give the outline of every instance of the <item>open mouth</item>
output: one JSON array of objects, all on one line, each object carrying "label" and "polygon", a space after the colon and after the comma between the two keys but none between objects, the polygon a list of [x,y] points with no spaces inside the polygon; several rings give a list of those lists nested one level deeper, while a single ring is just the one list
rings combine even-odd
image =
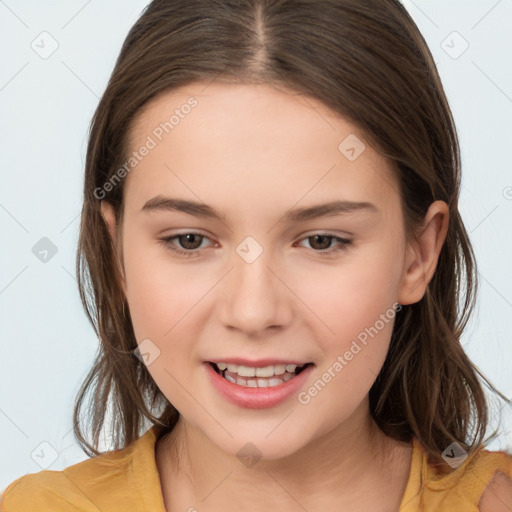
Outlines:
[{"label": "open mouth", "polygon": [[221,363],[217,363],[209,362],[215,372],[230,382],[245,387],[261,388],[264,387],[272,387],[281,385],[297,376],[309,366],[313,365],[312,362],[299,366],[294,364],[269,366],[262,368],[247,367]]}]

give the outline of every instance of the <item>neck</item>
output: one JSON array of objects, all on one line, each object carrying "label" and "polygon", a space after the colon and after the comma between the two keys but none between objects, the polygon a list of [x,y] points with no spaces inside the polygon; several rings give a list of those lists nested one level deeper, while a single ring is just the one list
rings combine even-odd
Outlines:
[{"label": "neck", "polygon": [[[398,508],[408,478],[411,453],[410,445],[395,441],[385,436],[378,428],[369,414],[368,403],[363,402],[348,420],[289,456],[274,460],[261,459],[245,464],[236,456],[223,452],[195,427],[185,422],[181,416],[173,431],[159,441],[157,448],[157,461],[165,504],[170,511],[193,507],[201,511],[243,509],[247,511],[259,511],[279,507],[280,511],[297,510],[298,504],[307,510],[338,508],[346,507],[353,511],[366,509],[370,506],[382,507],[384,495]],[[394,496],[390,496],[390,489],[394,489]]]}]

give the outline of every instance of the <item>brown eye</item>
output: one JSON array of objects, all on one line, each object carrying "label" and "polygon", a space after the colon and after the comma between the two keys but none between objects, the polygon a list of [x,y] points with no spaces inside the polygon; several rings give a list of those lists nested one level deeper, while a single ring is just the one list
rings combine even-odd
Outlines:
[{"label": "brown eye", "polygon": [[[184,249],[188,249],[192,250],[200,247],[203,236],[195,233],[187,233],[189,234],[178,235],[176,238]],[[199,239],[199,244],[198,242]]]},{"label": "brown eye", "polygon": [[[322,250],[328,249],[334,237],[325,235],[315,235],[307,238],[310,242],[311,247],[315,249]],[[311,240],[315,240],[312,244]]]},{"label": "brown eye", "polygon": [[202,245],[204,241],[209,241],[209,238],[199,233],[189,232],[161,238],[159,240],[164,246],[177,254],[187,257],[195,257],[200,255],[203,249],[207,249],[210,247]]},{"label": "brown eye", "polygon": [[[329,256],[347,250],[348,246],[352,243],[352,240],[341,238],[337,236],[326,234],[328,233],[320,233],[303,238],[302,241],[307,241],[314,253],[323,256]],[[331,242],[337,242],[334,246]]]}]

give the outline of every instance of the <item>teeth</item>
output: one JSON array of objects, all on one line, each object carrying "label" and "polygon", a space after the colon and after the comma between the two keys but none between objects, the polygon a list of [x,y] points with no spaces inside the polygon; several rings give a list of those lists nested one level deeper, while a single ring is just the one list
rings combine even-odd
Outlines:
[{"label": "teeth", "polygon": [[236,371],[237,374],[241,376],[246,377],[254,377],[255,375],[255,368],[253,367],[242,366],[238,366],[238,371]]},{"label": "teeth", "polygon": [[235,373],[242,377],[262,377],[267,378],[285,374],[285,372],[294,373],[297,367],[295,364],[281,365],[276,365],[258,368],[232,364],[222,363],[215,363],[219,370],[223,371],[227,369],[230,373]]},{"label": "teeth", "polygon": [[236,384],[238,382],[235,379],[228,374],[224,375],[224,377],[229,381]]},{"label": "teeth", "polygon": [[255,375],[258,377],[270,377],[274,375],[274,367],[272,366],[269,366],[261,368],[256,368],[255,371]]},{"label": "teeth", "polygon": [[260,368],[250,367],[225,363],[214,363],[225,378],[230,382],[245,387],[259,388],[268,387],[272,387],[280,385],[294,377],[297,366],[294,364],[269,366]]},{"label": "teeth", "polygon": [[256,379],[250,379],[246,380],[242,378],[235,379],[228,374],[225,374],[224,377],[229,381],[237,384],[244,387],[256,387],[260,388],[267,387],[273,387],[279,385],[293,377],[288,373],[288,378],[280,379],[281,378],[267,379],[262,378]]},{"label": "teeth", "polygon": [[[281,375],[285,373],[286,371],[286,365],[274,365],[274,375]],[[289,366],[293,366],[295,365],[291,365]]]}]

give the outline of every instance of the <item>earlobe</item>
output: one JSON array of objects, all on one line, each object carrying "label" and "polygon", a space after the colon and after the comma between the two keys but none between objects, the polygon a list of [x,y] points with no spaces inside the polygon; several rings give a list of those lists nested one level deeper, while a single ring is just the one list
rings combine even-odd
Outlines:
[{"label": "earlobe", "polygon": [[428,284],[432,278],[437,266],[439,255],[447,235],[449,222],[449,207],[444,201],[434,201],[427,212],[422,230],[415,240],[408,245],[403,277],[398,298],[398,302],[405,305],[419,302],[424,295]]}]

